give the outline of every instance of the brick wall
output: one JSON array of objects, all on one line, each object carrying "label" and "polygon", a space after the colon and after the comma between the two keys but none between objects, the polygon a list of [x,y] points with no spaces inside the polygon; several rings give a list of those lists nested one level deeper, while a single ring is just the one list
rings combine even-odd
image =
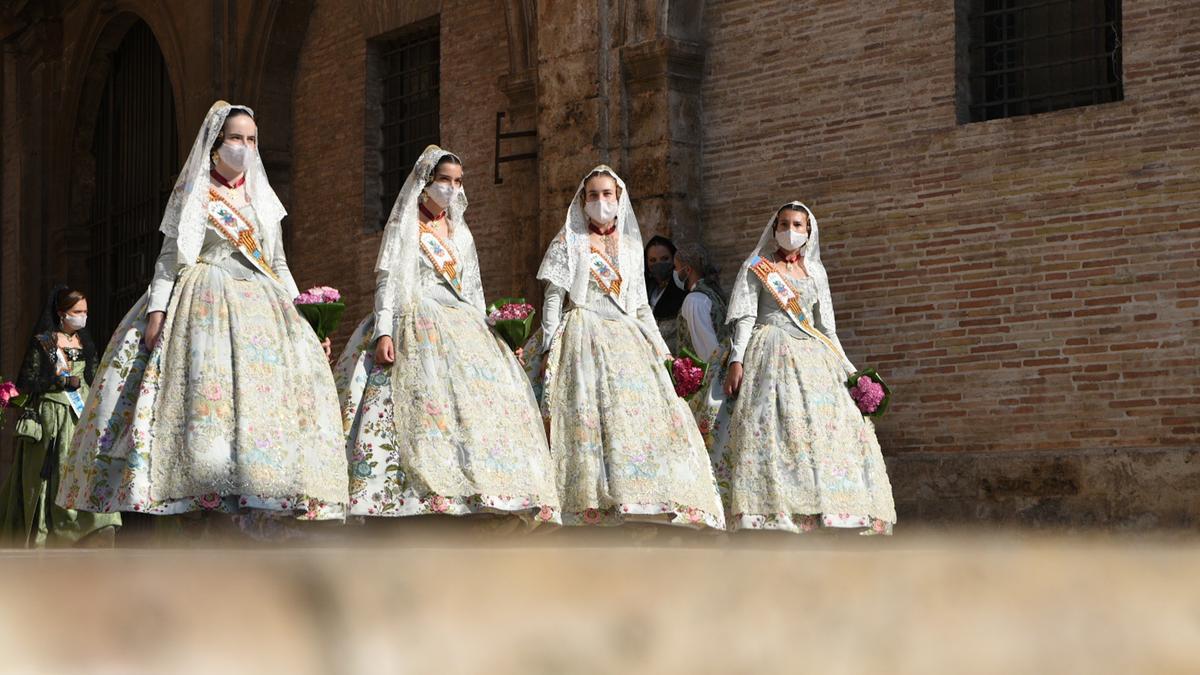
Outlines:
[{"label": "brick wall", "polygon": [[[464,187],[470,203],[466,219],[474,237],[479,254],[485,296],[488,301],[520,291],[519,279],[513,276],[511,249],[517,237],[510,219],[511,205],[508,185],[494,185],[495,112],[508,110],[507,100],[499,86],[499,79],[509,71],[507,32],[498,2],[480,2],[472,0],[446,0],[442,10],[441,78],[442,145],[460,156],[464,163]],[[538,195],[530,194],[527,199],[536,200]]]},{"label": "brick wall", "polygon": [[[348,304],[346,322],[334,340],[341,343],[373,308],[374,266],[382,235],[365,227],[363,202],[379,196],[365,193],[364,103],[373,84],[367,77],[367,40],[399,28],[414,17],[386,2],[368,3],[347,12],[348,4],[334,0],[317,2],[296,71],[293,145],[295,194],[291,208],[289,260],[300,288],[321,283],[341,288]],[[495,111],[504,109],[503,96],[496,81],[508,68],[505,26],[490,4],[457,0],[441,3],[441,145],[463,158],[465,187],[471,206],[466,215],[480,253],[485,295],[490,299],[508,293],[513,280],[506,248],[508,200],[492,182]]]},{"label": "brick wall", "polygon": [[334,337],[344,341],[358,321],[371,310],[374,286],[373,269],[381,234],[366,232],[363,220],[364,159],[363,122],[366,79],[366,42],[358,20],[342,2],[317,2],[313,12],[296,72],[293,115],[293,194],[289,222],[289,264],[301,289],[314,285],[330,285],[341,289],[348,305],[342,329]]},{"label": "brick wall", "polygon": [[1200,5],[1188,2],[1124,3],[1125,98],[1124,102],[970,125],[956,125],[954,3],[806,3],[731,0],[707,4],[709,47],[704,86],[704,235],[730,278],[776,206],[790,199],[805,200],[817,214],[843,343],[856,364],[877,366],[897,391],[896,405],[878,427],[886,453],[973,451],[1075,451],[1088,449],[1194,447],[1200,439],[1200,333],[1197,329],[1200,237],[1200,50],[1193,37],[1200,28]]}]

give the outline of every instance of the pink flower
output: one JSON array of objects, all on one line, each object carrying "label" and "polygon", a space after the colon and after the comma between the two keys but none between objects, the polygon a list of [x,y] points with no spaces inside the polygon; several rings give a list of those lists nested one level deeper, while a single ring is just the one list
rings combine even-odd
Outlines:
[{"label": "pink flower", "polygon": [[599,510],[595,508],[588,508],[582,514],[582,518],[585,523],[591,525],[598,524],[601,520],[601,514]]},{"label": "pink flower", "polygon": [[317,304],[338,302],[341,299],[340,292],[336,289],[326,286],[320,286],[311,288],[297,296],[293,303],[298,304]]},{"label": "pink flower", "polygon": [[10,381],[0,383],[0,407],[8,407],[11,400],[19,395],[19,392],[14,384]]},{"label": "pink flower", "polygon": [[533,306],[527,303],[508,303],[492,311],[488,316],[488,323],[494,325],[497,321],[506,320],[522,320],[527,318],[532,314],[534,310]]},{"label": "pink flower", "polygon": [[686,398],[695,393],[700,387],[703,377],[703,370],[687,357],[682,357],[674,360],[672,364],[672,378],[677,396]]},{"label": "pink flower", "polygon": [[553,508],[549,506],[543,505],[540,509],[537,515],[537,519],[544,522],[547,522],[551,520],[553,516]]},{"label": "pink flower", "polygon": [[200,506],[206,509],[215,509],[220,505],[221,501],[220,495],[213,493],[199,497],[199,502]]},{"label": "pink flower", "polygon": [[853,387],[849,390],[852,397],[861,411],[868,414],[876,412],[886,396],[882,386],[872,378],[865,376],[861,376]]},{"label": "pink flower", "polygon": [[446,497],[439,495],[435,495],[429,499],[429,503],[431,510],[437,513],[443,513],[449,509],[449,501]]}]

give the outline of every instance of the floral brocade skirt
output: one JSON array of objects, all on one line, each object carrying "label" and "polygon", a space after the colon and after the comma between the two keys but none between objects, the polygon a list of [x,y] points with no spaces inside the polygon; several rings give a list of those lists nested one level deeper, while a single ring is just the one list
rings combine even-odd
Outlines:
[{"label": "floral brocade skirt", "polygon": [[[845,386],[845,373],[838,359],[816,339],[795,336],[775,326],[759,325],[751,337],[743,361],[744,377],[738,396],[725,402],[718,416],[699,420],[710,435],[713,467],[726,507],[729,529],[772,529],[803,533],[820,527],[870,528],[877,533],[889,533],[896,518],[890,483],[872,422],[860,413]],[[723,384],[720,377],[712,379],[713,392]]]},{"label": "floral brocade skirt", "polygon": [[350,513],[359,516],[410,516],[428,514],[512,514],[533,525],[560,520],[550,457],[540,416],[526,376],[511,351],[491,333],[479,311],[464,303],[444,304],[426,297],[397,319],[394,329],[395,363],[383,368],[374,360],[374,317],[365,319],[352,336],[335,369],[350,468]]},{"label": "floral brocade skirt", "polygon": [[725,528],[722,513],[704,444],[685,402],[677,396],[663,363],[643,331],[648,330],[630,318],[605,318],[589,309],[579,308],[567,312],[548,356],[543,407],[551,422],[551,452],[554,457],[564,524],[618,524],[627,520],[649,520],[693,527]]},{"label": "floral brocade skirt", "polygon": [[265,512],[307,519],[342,519],[347,491],[346,468],[333,376],[316,336],[282,289],[262,276],[240,281],[219,267],[201,262],[186,268],[176,282],[157,347],[149,353],[140,345],[147,318],[148,297],[143,295],[119,325],[102,358],[93,387],[65,462],[57,501],[64,507],[98,512],[131,511],[163,515],[194,511]]}]

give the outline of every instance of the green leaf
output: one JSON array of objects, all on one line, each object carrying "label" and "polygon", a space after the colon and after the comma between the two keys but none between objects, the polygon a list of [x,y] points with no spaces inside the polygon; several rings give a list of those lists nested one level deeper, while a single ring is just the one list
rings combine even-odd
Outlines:
[{"label": "green leaf", "polygon": [[302,304],[294,305],[299,313],[308,322],[315,332],[319,340],[323,341],[336,331],[340,323],[341,318],[345,310],[345,304],[341,302],[328,303]]}]

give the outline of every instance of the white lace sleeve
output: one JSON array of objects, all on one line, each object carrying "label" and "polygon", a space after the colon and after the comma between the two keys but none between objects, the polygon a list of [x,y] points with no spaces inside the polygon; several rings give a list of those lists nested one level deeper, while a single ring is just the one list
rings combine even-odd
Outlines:
[{"label": "white lace sleeve", "polygon": [[718,338],[711,319],[712,301],[705,293],[694,292],[687,295],[681,307],[680,316],[686,320],[692,344],[700,358],[708,362],[718,347]]},{"label": "white lace sleeve", "polygon": [[840,342],[831,315],[832,311],[824,309],[827,307],[831,307],[831,303],[826,298],[826,302],[818,302],[814,307],[814,324],[817,329],[828,338],[835,345],[837,350],[843,357],[844,365],[848,372],[852,373],[856,371],[855,367],[845,354],[845,351]]},{"label": "white lace sleeve", "polygon": [[177,257],[177,241],[175,237],[168,236],[163,239],[163,244],[155,264],[149,291],[149,297],[148,312],[162,312],[166,310],[169,303],[178,270]]},{"label": "white lace sleeve", "polygon": [[555,284],[551,283],[546,286],[542,315],[543,351],[548,353],[552,345],[554,337],[562,317],[562,308],[567,291]]},{"label": "white lace sleeve", "polygon": [[462,288],[466,300],[482,314],[486,313],[486,304],[482,285],[480,268],[477,250],[472,235],[464,223],[456,233],[461,240],[460,249],[460,255],[463,259],[462,280]]},{"label": "white lace sleeve", "polygon": [[272,243],[272,253],[269,265],[283,285],[285,290],[293,300],[300,294],[297,285],[289,268],[283,249],[281,242],[276,241]]},{"label": "white lace sleeve", "polygon": [[738,319],[734,328],[732,346],[729,359],[729,363],[739,363],[743,361],[744,354],[746,349],[756,321],[756,317],[752,316],[745,316]]},{"label": "white lace sleeve", "polygon": [[395,310],[396,294],[393,287],[393,276],[386,267],[376,270],[376,288],[374,298],[374,320],[375,326],[372,340],[376,341],[383,336],[392,336],[395,319]]},{"label": "white lace sleeve", "polygon": [[813,305],[814,321],[815,327],[823,334],[831,340],[839,344],[834,324],[830,321],[830,317],[826,317],[822,307],[822,303],[819,302]]},{"label": "white lace sleeve", "polygon": [[566,239],[565,231],[559,233],[551,242],[544,256],[537,275],[538,279],[546,281],[553,285],[565,290],[570,288],[574,280],[570,262],[570,253]]},{"label": "white lace sleeve", "polygon": [[742,362],[751,335],[757,319],[758,295],[762,287],[756,276],[748,285],[754,301],[745,304],[743,312],[747,312],[737,319],[734,328],[729,363],[738,363]]}]

